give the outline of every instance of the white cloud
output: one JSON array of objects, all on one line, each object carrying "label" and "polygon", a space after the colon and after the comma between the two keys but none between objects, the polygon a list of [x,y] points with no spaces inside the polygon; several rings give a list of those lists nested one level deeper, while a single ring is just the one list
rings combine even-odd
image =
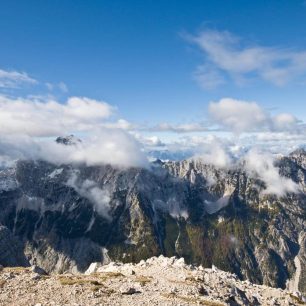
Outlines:
[{"label": "white cloud", "polygon": [[25,84],[36,84],[38,83],[35,79],[31,78],[28,74],[24,72],[12,71],[8,71],[0,69],[0,88],[18,88],[20,85]]},{"label": "white cloud", "polygon": [[162,123],[158,125],[149,129],[149,130],[159,132],[168,132],[181,133],[200,132],[207,131],[208,129],[209,128],[202,123],[195,123],[179,124],[175,125],[167,123]]},{"label": "white cloud", "polygon": [[41,159],[58,165],[63,164],[77,163],[78,164],[83,163],[88,166],[106,164],[111,164],[115,166],[126,167],[134,166],[138,167],[146,167],[148,164],[147,158],[142,151],[142,147],[133,136],[119,129],[102,129],[94,136],[88,137],[80,143],[73,145],[65,145],[56,143],[54,140],[46,139],[39,139],[27,136],[18,136],[0,137],[0,155],[3,160],[22,159]]},{"label": "white cloud", "polygon": [[260,152],[255,149],[253,149],[248,152],[244,158],[246,162],[245,167],[250,174],[258,177],[266,183],[266,187],[263,193],[266,194],[274,194],[281,197],[286,195],[286,193],[296,193],[300,191],[298,185],[290,179],[280,175],[278,168],[274,166],[274,160],[271,154]]},{"label": "white cloud", "polygon": [[202,65],[197,68],[197,69],[194,74],[194,77],[197,82],[205,89],[211,90],[225,83],[225,79],[219,71],[218,71],[214,68],[210,67],[207,65]]},{"label": "white cloud", "polygon": [[[0,95],[0,152],[1,160],[6,161],[10,159],[26,158],[41,159],[57,164],[66,163],[85,163],[86,165],[111,164],[125,167],[132,166],[147,166],[147,160],[142,150],[142,145],[136,140],[134,136],[124,131],[130,123],[122,119],[115,122],[109,121],[113,115],[116,109],[107,103],[83,97],[72,97],[62,104],[54,100],[42,101],[34,98],[30,99],[19,98],[14,100]],[[81,134],[84,141],[76,146],[65,146],[54,142],[54,137],[76,133]]]},{"label": "white cloud", "polygon": [[205,64],[199,67],[196,76],[199,82],[206,88],[210,87],[215,87],[225,82],[224,76],[229,77],[235,82],[240,84],[252,78],[259,78],[279,86],[283,85],[297,78],[306,76],[306,51],[296,51],[284,48],[253,45],[248,46],[238,37],[228,32],[224,32],[211,30],[206,30],[195,36],[191,36],[187,37],[189,41],[198,45],[205,55]]},{"label": "white cloud", "polygon": [[202,159],[204,163],[213,165],[218,168],[230,168],[232,165],[234,161],[232,155],[229,150],[229,146],[228,143],[225,143],[220,139],[216,137],[212,136],[210,137],[209,137],[203,142],[199,144],[197,149],[199,153],[195,156]]},{"label": "white cloud", "polygon": [[104,102],[87,98],[73,97],[69,98],[66,102],[62,104],[53,100],[43,101],[35,99],[22,99],[24,98],[11,99],[4,96],[0,96],[0,135],[17,134],[33,136],[56,136],[74,132],[93,130],[103,123],[103,120],[110,117],[113,113],[115,109],[110,105]]},{"label": "white cloud", "polygon": [[136,128],[136,126],[128,121],[124,119],[120,119],[114,122],[108,122],[103,124],[103,127],[110,128],[119,129],[128,130],[132,130]]},{"label": "white cloud", "polygon": [[46,83],[45,84],[48,90],[52,91],[54,87],[55,86],[51,83],[48,82]]},{"label": "white cloud", "polygon": [[266,131],[273,131],[277,132],[284,131],[298,131],[301,127],[298,120],[292,115],[287,113],[283,113],[275,116],[271,115],[260,107],[256,102],[249,102],[228,98],[224,98],[217,102],[211,102],[209,105],[209,112],[214,122],[223,128],[238,134],[247,132]]},{"label": "white cloud", "polygon": [[58,85],[59,88],[62,92],[67,93],[68,91],[68,87],[64,82],[60,82]]},{"label": "white cloud", "polygon": [[282,113],[277,115],[273,118],[273,123],[276,130],[289,130],[298,123],[298,121],[296,117],[291,114],[286,113]]},{"label": "white cloud", "polygon": [[138,133],[133,133],[133,134],[137,140],[143,144],[147,147],[161,147],[165,146],[165,143],[161,141],[162,140],[158,137],[153,135],[154,136],[144,136]]},{"label": "white cloud", "polygon": [[69,91],[68,88],[68,86],[63,82],[61,82],[57,84],[55,84],[47,82],[46,84],[45,82],[45,85],[49,91],[54,91],[52,90],[58,89],[63,92],[66,93]]},{"label": "white cloud", "polygon": [[99,187],[96,182],[86,179],[85,181],[81,181],[78,177],[77,172],[72,172],[71,176],[68,181],[67,185],[73,188],[77,193],[86,198],[94,205],[94,209],[101,215],[105,217],[106,219],[110,220],[111,218],[110,213],[109,215],[110,210],[111,192],[105,186],[102,188]]}]

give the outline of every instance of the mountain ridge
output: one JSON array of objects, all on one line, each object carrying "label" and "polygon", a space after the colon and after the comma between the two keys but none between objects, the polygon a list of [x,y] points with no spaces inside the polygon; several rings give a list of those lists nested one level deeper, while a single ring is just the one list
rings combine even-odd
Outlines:
[{"label": "mountain ridge", "polygon": [[[178,162],[158,162],[151,169],[135,168],[120,168],[109,165],[96,166],[70,165],[54,165],[43,161],[19,160],[14,169],[1,170],[0,179],[11,183],[0,191],[0,208],[3,212],[0,218],[0,223],[7,227],[19,240],[23,247],[25,254],[31,263],[35,262],[49,272],[85,271],[92,262],[107,262],[111,260],[119,260],[125,262],[133,262],[159,255],[184,257],[188,263],[202,264],[208,268],[213,264],[224,270],[236,273],[240,279],[248,279],[253,282],[284,288],[290,284],[297,291],[305,292],[305,209],[306,156],[305,151],[298,151],[279,159],[275,163],[282,177],[289,178],[300,187],[300,191],[296,193],[287,192],[282,196],[265,193],[266,183],[242,168],[220,169],[199,160],[190,160]],[[297,272],[297,261],[301,270]]]}]

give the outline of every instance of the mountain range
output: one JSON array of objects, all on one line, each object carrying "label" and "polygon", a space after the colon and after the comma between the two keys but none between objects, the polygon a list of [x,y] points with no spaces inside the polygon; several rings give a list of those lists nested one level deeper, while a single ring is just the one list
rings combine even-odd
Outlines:
[{"label": "mountain range", "polygon": [[[306,293],[306,217],[306,152],[301,149],[279,158],[274,162],[272,170],[264,167],[257,172],[251,172],[244,162],[237,163],[234,167],[222,168],[206,163],[204,159],[190,159],[182,161],[154,161],[147,168],[129,167],[124,168],[113,165],[54,164],[41,160],[19,160],[11,166],[0,169],[0,264],[4,266],[25,266],[36,263],[48,272],[84,272],[92,262],[107,263],[111,261],[136,262],[158,255],[183,257],[187,263],[210,267],[214,265],[223,270],[235,273],[241,279],[247,279],[255,283]],[[260,173],[266,169],[274,180],[273,188],[269,188],[268,176]],[[67,139],[58,137],[57,142],[63,145],[74,145]],[[295,188],[281,190],[290,181]]]}]

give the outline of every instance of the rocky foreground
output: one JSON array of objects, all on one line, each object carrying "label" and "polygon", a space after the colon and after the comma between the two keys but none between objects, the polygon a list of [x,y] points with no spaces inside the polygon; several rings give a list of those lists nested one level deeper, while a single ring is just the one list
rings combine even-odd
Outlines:
[{"label": "rocky foreground", "polygon": [[208,305],[212,306],[225,305],[301,305],[305,304],[305,298],[298,292],[292,293],[288,291],[250,283],[249,281],[240,281],[237,276],[220,270],[213,266],[211,269],[186,265],[183,258],[179,259],[160,256],[151,258],[145,261],[143,260],[137,264],[111,263],[103,266],[98,263],[93,263],[84,274],[58,274],[48,275],[40,268],[33,266],[29,268],[20,267],[6,268],[1,268],[0,277],[0,305],[16,305],[20,306],[27,305],[39,306],[50,305],[163,305]]}]

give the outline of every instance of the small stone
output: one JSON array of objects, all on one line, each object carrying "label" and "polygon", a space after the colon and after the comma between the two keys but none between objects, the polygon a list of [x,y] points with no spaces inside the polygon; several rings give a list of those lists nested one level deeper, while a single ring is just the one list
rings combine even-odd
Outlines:
[{"label": "small stone", "polygon": [[126,295],[130,295],[134,294],[138,292],[134,287],[124,287],[120,288],[120,290],[121,294]]},{"label": "small stone", "polygon": [[198,293],[201,295],[205,295],[205,296],[209,295],[208,291],[202,286],[200,286],[196,289],[198,289]]},{"label": "small stone", "polygon": [[3,276],[3,277],[5,280],[14,278],[16,276],[11,272],[7,273],[6,272]]},{"label": "small stone", "polygon": [[40,280],[41,279],[41,275],[36,273],[30,278],[33,280]]},{"label": "small stone", "polygon": [[48,275],[48,273],[43,269],[38,266],[34,265],[32,266],[31,266],[30,270],[35,273],[39,274],[40,275]]}]

